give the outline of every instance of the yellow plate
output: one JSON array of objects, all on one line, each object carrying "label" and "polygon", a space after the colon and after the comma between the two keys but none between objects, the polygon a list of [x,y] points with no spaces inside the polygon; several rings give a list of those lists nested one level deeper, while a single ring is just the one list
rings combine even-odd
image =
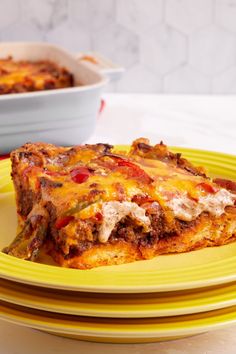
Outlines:
[{"label": "yellow plate", "polygon": [[141,294],[110,294],[88,293],[41,288],[13,282],[5,280],[0,280],[0,300],[17,305],[33,308],[40,310],[66,314],[71,314],[81,316],[101,317],[124,318],[145,318],[171,316],[191,314],[215,310],[224,308],[236,305],[236,283],[205,288],[183,291]]},{"label": "yellow plate", "polygon": [[116,319],[83,317],[59,314],[30,309],[18,306],[13,306],[0,301],[0,318],[18,324],[56,334],[85,340],[107,342],[113,343],[136,342],[146,342],[171,339],[178,337],[193,335],[220,328],[227,326],[232,325],[236,322],[236,307],[192,315],[168,317],[139,319]]},{"label": "yellow plate", "polygon": [[[127,293],[154,292],[180,290],[202,287],[226,283],[236,280],[236,242],[225,246],[204,249],[183,254],[159,256],[151,260],[131,263],[117,266],[101,267],[90,270],[81,270],[61,268],[50,265],[29,262],[0,253],[0,277],[33,285],[71,290],[94,292]],[[15,236],[16,224],[16,215],[13,189],[10,177],[10,161],[2,161],[0,165],[0,174],[2,178],[0,185],[0,227],[0,248],[7,245]],[[184,156],[192,160],[195,164],[204,165],[209,169],[211,175],[236,179],[236,157],[231,155],[190,149],[177,148],[173,150],[183,152]]]}]

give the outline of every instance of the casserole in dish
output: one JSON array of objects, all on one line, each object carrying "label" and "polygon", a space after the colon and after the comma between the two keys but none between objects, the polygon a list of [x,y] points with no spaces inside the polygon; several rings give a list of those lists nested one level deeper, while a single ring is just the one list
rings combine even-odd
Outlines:
[{"label": "casserole in dish", "polygon": [[5,58],[0,58],[0,95],[7,94],[39,91],[71,87],[73,86],[73,75],[66,69],[57,65],[57,64],[47,60],[29,61],[21,60],[17,61],[10,57]]},{"label": "casserole in dish", "polygon": [[81,143],[87,139],[92,133],[95,126],[96,118],[100,103],[101,95],[103,89],[107,81],[106,76],[95,69],[93,65],[85,60],[80,60],[64,50],[56,46],[45,43],[0,43],[0,54],[1,58],[6,58],[11,55],[14,60],[38,61],[43,60],[48,60],[57,64],[61,67],[65,68],[73,75],[74,81],[74,87],[55,89],[57,90],[38,91],[26,93],[8,94],[0,96],[0,155],[6,153],[15,148],[29,141],[41,141],[64,145],[71,145]]}]

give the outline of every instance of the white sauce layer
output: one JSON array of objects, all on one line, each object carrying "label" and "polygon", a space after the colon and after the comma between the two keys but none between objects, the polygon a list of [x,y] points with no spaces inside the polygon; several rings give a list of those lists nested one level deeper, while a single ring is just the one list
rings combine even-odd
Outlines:
[{"label": "white sauce layer", "polygon": [[107,242],[112,231],[118,222],[123,218],[127,216],[137,221],[144,229],[148,233],[150,225],[150,220],[145,214],[145,210],[137,205],[136,203],[132,202],[126,202],[110,201],[112,202],[107,202],[103,204],[102,208],[103,220],[99,233],[99,241],[103,243]]},{"label": "white sauce layer", "polygon": [[234,205],[235,197],[230,192],[225,189],[222,189],[214,194],[209,194],[203,197],[200,197],[198,202],[191,199],[186,194],[177,196],[176,197],[166,201],[167,206],[172,210],[175,216],[181,220],[190,221],[194,219],[204,211],[209,213],[217,217],[224,213],[225,207]]},{"label": "white sauce layer", "polygon": [[[208,212],[217,217],[224,213],[225,207],[234,205],[235,200],[235,196],[225,189],[222,189],[214,194],[209,194],[199,198],[198,202],[195,201],[187,196],[187,193],[166,200],[166,204],[174,213],[175,217],[185,221],[189,221],[193,220],[203,212]],[[150,219],[145,215],[145,210],[133,202],[125,202],[111,201],[103,204],[102,209],[103,221],[100,228],[98,237],[100,242],[103,243],[107,242],[113,229],[120,220],[125,217],[128,216],[136,221],[139,225],[143,227],[145,232],[150,231]]]}]

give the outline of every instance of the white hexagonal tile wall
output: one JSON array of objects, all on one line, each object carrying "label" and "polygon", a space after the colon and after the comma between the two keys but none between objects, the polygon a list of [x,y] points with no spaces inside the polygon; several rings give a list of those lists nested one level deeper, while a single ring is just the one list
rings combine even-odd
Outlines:
[{"label": "white hexagonal tile wall", "polygon": [[207,25],[211,23],[212,19],[212,6],[213,8],[212,0],[166,0],[165,5],[166,3],[166,9],[165,18],[167,23],[171,25],[175,28],[188,34],[195,30]]},{"label": "white hexagonal tile wall", "polygon": [[191,68],[187,66],[183,66],[170,73],[165,76],[164,81],[164,92],[169,93],[189,93],[187,92],[196,93],[210,93],[211,85],[210,79],[200,73],[197,72]]},{"label": "white hexagonal tile wall", "polygon": [[65,0],[37,1],[39,0],[24,0],[22,3],[22,8],[24,19],[28,21],[36,26],[43,31],[47,31],[61,24],[66,19],[67,15],[67,1]]},{"label": "white hexagonal tile wall", "polygon": [[159,74],[165,74],[172,70],[180,65],[185,63],[187,54],[187,41],[184,35],[180,34],[180,33],[169,26],[165,25],[161,25],[154,28],[140,37],[141,38],[140,49],[141,62],[151,70]]},{"label": "white hexagonal tile wall", "polygon": [[213,93],[220,93],[222,94],[227,93],[236,94],[236,67],[234,67],[224,72],[220,75],[216,76],[213,80],[212,85],[212,89]]},{"label": "white hexagonal tile wall", "polygon": [[75,21],[78,24],[82,26],[87,26],[89,25],[88,21],[89,15],[89,7],[88,0],[68,0],[68,14],[69,20]]},{"label": "white hexagonal tile wall", "polygon": [[69,50],[75,53],[78,52],[82,51],[91,50],[90,39],[89,32],[83,27],[78,26],[74,23],[70,23],[66,22],[61,25],[62,26],[57,27],[51,31],[48,32],[46,36],[46,41],[54,43],[60,45]]},{"label": "white hexagonal tile wall", "polygon": [[114,22],[115,18],[115,1],[113,0],[69,0],[69,18],[76,22],[80,24],[86,25],[93,30],[98,30],[103,28]]},{"label": "white hexagonal tile wall", "polygon": [[236,0],[65,0],[0,0],[0,39],[4,41],[37,41],[46,40],[63,46],[73,52],[85,51],[93,49],[99,51],[113,60],[128,68],[121,81],[111,84],[108,88],[125,92],[158,92],[162,91],[170,93],[204,93],[212,91],[216,93],[236,93]]},{"label": "white hexagonal tile wall", "polygon": [[227,29],[234,31],[236,31],[236,0],[216,0],[215,7],[215,19],[217,24],[221,25]]},{"label": "white hexagonal tile wall", "polygon": [[141,33],[149,28],[154,25],[160,23],[163,17],[163,0],[128,0],[130,1],[124,0],[117,0],[117,21],[121,24],[133,31],[137,33]]},{"label": "white hexagonal tile wall", "polygon": [[42,41],[43,39],[43,33],[38,28],[31,24],[27,23],[16,22],[10,26],[1,31],[1,35],[3,40],[6,41]]},{"label": "white hexagonal tile wall", "polygon": [[144,93],[154,93],[161,92],[162,88],[162,82],[161,78],[157,75],[155,75],[149,70],[141,65],[136,65],[125,72],[124,76],[117,82],[117,86],[116,87],[117,91],[123,92]]},{"label": "white hexagonal tile wall", "polygon": [[194,35],[190,36],[190,41],[189,45],[190,55],[189,60],[191,65],[203,73],[207,75],[215,75],[230,67],[235,63],[236,53],[236,38],[230,33],[226,31],[215,26],[210,26],[206,28],[195,33]]},{"label": "white hexagonal tile wall", "polygon": [[6,1],[0,1],[0,29],[8,26],[16,21],[20,15],[20,10],[19,3],[14,0],[8,0]]},{"label": "white hexagonal tile wall", "polygon": [[89,6],[89,17],[90,27],[94,30],[98,30],[104,28],[115,21],[115,1],[113,0],[88,0]]},{"label": "white hexagonal tile wall", "polygon": [[118,63],[127,67],[131,66],[138,62],[139,54],[139,41],[138,36],[134,34],[128,30],[119,25],[113,24],[108,26],[102,30],[94,33],[93,36],[93,49],[98,51],[107,56]]}]

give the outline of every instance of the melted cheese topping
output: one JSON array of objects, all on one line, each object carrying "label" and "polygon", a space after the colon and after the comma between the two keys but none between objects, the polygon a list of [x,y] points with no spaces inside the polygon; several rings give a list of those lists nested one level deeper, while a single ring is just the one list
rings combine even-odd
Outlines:
[{"label": "melted cheese topping", "polygon": [[[171,222],[174,217],[185,221],[195,220],[203,212],[207,212],[217,217],[224,213],[225,207],[234,205],[236,196],[225,189],[218,186],[209,179],[201,176],[196,176],[183,169],[179,168],[168,162],[144,158],[137,156],[119,155],[131,162],[131,167],[122,170],[109,168],[109,163],[107,168],[97,162],[99,154],[92,149],[81,147],[77,152],[75,147],[72,155],[62,165],[60,156],[63,152],[52,154],[45,163],[46,169],[55,173],[63,171],[64,175],[45,175],[45,171],[35,166],[29,174],[29,183],[34,191],[37,178],[43,177],[62,184],[60,188],[54,188],[46,187],[41,189],[42,199],[53,203],[57,211],[57,216],[72,215],[76,218],[85,220],[90,218],[99,212],[104,216],[99,233],[99,242],[106,242],[117,223],[123,218],[127,216],[131,217],[147,231],[151,223],[143,209],[133,202],[132,198],[137,195],[146,196],[161,205],[166,215],[166,219]],[[77,184],[72,179],[70,173],[78,164],[93,169],[86,182]],[[129,176],[129,168],[132,168],[132,162],[152,178],[152,182],[145,182],[134,176]],[[22,170],[27,167],[27,163],[21,165]],[[200,188],[205,184],[208,188]]]},{"label": "melted cheese topping", "polygon": [[[226,190],[215,185],[212,181],[200,176],[191,175],[186,171],[170,164],[155,160],[144,159],[136,156],[135,159],[138,163],[154,180],[154,190],[150,192],[154,199],[157,199],[162,206],[167,207],[172,211],[175,217],[185,221],[190,221],[194,219],[204,211],[216,216],[223,214],[226,206],[233,206],[236,199],[236,196]],[[198,187],[201,183],[205,183],[218,189],[217,193],[209,193]]]},{"label": "melted cheese topping", "polygon": [[37,89],[41,89],[44,87],[45,83],[47,80],[51,80],[53,79],[51,75],[49,74],[44,73],[38,74],[34,73],[34,71],[29,69],[27,70],[21,70],[19,66],[16,72],[11,73],[0,76],[0,85],[4,85],[11,86],[18,83],[23,84],[26,79],[27,81],[29,77],[31,81],[32,81]]},{"label": "melted cheese topping", "polygon": [[[51,62],[43,61],[39,62],[21,61],[14,61],[10,59],[0,59],[0,85],[10,88],[16,84],[29,85],[34,85],[34,89],[39,90],[45,89],[45,83],[50,82],[54,82],[56,88],[59,84],[60,87],[68,87],[72,85],[68,82],[60,83],[58,78],[62,73],[61,69],[55,64]],[[55,76],[56,71],[58,76]]]},{"label": "melted cheese topping", "polygon": [[150,220],[145,214],[145,210],[137,205],[138,204],[130,202],[126,202],[110,201],[112,202],[103,203],[102,209],[103,219],[102,225],[101,225],[98,238],[100,242],[104,243],[107,242],[112,231],[118,222],[125,217],[128,216],[136,221],[139,225],[143,226],[144,229],[147,233],[149,230]]},{"label": "melted cheese topping", "polygon": [[[119,200],[119,189],[117,185],[117,181],[123,187],[125,199],[130,201],[134,195],[142,193],[142,189],[139,185],[137,181],[127,178],[119,173],[111,173],[108,175],[91,175],[87,181],[81,184],[77,184],[71,181],[71,177],[65,177],[57,178],[57,180],[63,181],[63,186],[64,187],[45,191],[44,199],[52,200],[55,205],[64,204],[63,209],[65,205],[70,205],[72,207],[76,207],[78,200],[87,199],[89,194],[92,190],[96,190],[98,194],[96,199],[104,202],[114,200]],[[90,186],[96,183],[96,187],[92,187]],[[89,211],[91,209],[88,209],[88,215],[91,215]],[[82,213],[86,213],[85,209]]]}]

